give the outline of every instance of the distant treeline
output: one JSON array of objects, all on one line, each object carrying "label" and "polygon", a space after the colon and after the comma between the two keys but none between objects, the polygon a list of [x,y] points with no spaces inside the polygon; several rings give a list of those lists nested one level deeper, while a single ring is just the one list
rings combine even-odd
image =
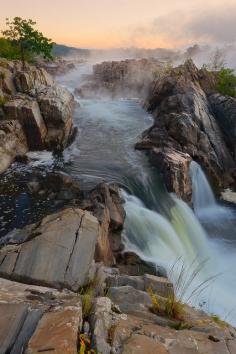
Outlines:
[{"label": "distant treeline", "polygon": [[[0,38],[0,57],[2,57],[11,60],[19,60],[21,59],[21,55],[19,46],[15,43],[14,42],[4,38]],[[54,57],[63,56],[73,55],[77,55],[81,57],[87,57],[90,55],[90,51],[88,49],[84,49],[76,48],[58,44],[53,44],[52,54]],[[33,62],[34,58],[34,57],[30,51],[26,51],[26,61],[31,62]]]},{"label": "distant treeline", "polygon": [[53,56],[63,56],[74,55],[78,55],[81,57],[87,57],[90,55],[90,51],[87,49],[82,49],[68,46],[59,44],[54,44],[52,52]]}]

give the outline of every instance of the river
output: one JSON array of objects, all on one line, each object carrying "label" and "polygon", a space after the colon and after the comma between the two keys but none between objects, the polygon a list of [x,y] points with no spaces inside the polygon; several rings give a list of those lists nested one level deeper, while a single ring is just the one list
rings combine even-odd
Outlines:
[{"label": "river", "polygon": [[[90,189],[101,181],[116,182],[121,186],[127,214],[123,239],[127,250],[135,251],[143,258],[165,267],[176,285],[178,295],[184,300],[201,307],[209,313],[216,314],[222,318],[236,325],[236,300],[235,296],[236,286],[236,214],[234,208],[221,205],[214,199],[214,205],[204,205],[202,213],[195,209],[195,213],[182,201],[166,192],[163,181],[156,168],[151,166],[145,153],[135,150],[134,145],[140,134],[152,124],[152,117],[144,111],[137,99],[129,100],[124,99],[116,100],[110,100],[102,99],[78,99],[79,103],[75,111],[74,120],[79,129],[75,142],[58,158],[47,152],[30,154],[36,158],[26,170],[31,172],[36,169],[47,170],[55,169],[64,171],[80,181],[81,186],[85,189]],[[11,229],[34,221],[34,213],[38,215],[41,211],[50,210],[50,201],[31,201],[26,193],[21,192],[9,199],[3,192],[1,196],[2,206],[1,217],[4,224],[0,231],[4,234]],[[86,76],[91,70],[91,65],[86,64],[80,66],[66,75],[58,78],[58,82],[68,88],[71,92],[86,80]],[[3,178],[10,180],[20,166],[15,164]],[[196,184],[197,195],[201,194],[202,179],[197,179]],[[17,210],[15,204],[16,199],[19,206]],[[15,221],[9,219],[10,214]],[[181,284],[179,278],[184,278]]]}]

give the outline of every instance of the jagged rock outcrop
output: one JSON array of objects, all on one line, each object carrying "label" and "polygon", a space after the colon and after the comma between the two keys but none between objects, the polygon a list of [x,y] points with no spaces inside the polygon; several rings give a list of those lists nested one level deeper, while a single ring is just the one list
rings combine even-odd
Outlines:
[{"label": "jagged rock outcrop", "polygon": [[4,106],[5,115],[6,115],[5,119],[14,120],[19,122],[23,129],[27,139],[27,143],[30,150],[38,150],[42,149],[45,145],[45,140],[47,133],[47,129],[43,118],[37,101],[33,98],[23,94],[18,94],[12,99],[7,102]]},{"label": "jagged rock outcrop", "polygon": [[156,59],[141,59],[137,60],[133,59],[126,59],[128,60],[116,61],[107,61],[93,66],[93,74],[91,78],[91,81],[85,84],[74,92],[83,97],[110,97],[115,98],[119,97],[132,98],[134,97],[145,98],[147,90],[152,81],[156,71],[161,67],[162,63]]},{"label": "jagged rock outcrop", "polygon": [[114,184],[101,183],[94,189],[90,192],[88,197],[82,202],[81,207],[86,210],[92,211],[99,221],[101,226],[96,249],[95,260],[98,261],[103,261],[107,265],[111,265],[116,262],[115,258],[122,249],[121,240],[121,233],[123,228],[125,217],[125,213],[120,195],[119,188]]},{"label": "jagged rock outcrop", "polygon": [[14,76],[14,81],[16,88],[18,92],[28,93],[30,90],[39,88],[42,86],[52,86],[54,82],[52,78],[43,68],[39,68],[27,66],[27,71],[17,71]]},{"label": "jagged rock outcrop", "polygon": [[[10,62],[1,59],[0,64],[0,131],[6,131],[7,122],[15,122],[11,127],[11,140],[15,143],[9,144],[7,148],[8,152],[4,157],[4,152],[6,149],[5,139],[0,141],[1,159],[1,165],[0,170],[2,173],[22,150],[21,143],[18,147],[19,134],[22,134],[21,141],[26,137],[26,141],[25,152],[32,149],[32,151],[45,149],[54,150],[61,150],[66,147],[71,140],[74,133],[72,116],[73,110],[75,105],[73,95],[65,89],[54,83],[53,79],[44,69],[26,65],[26,69],[22,71],[21,66],[18,61]],[[19,126],[23,127],[20,133]],[[15,126],[15,131],[12,127]]]},{"label": "jagged rock outcrop", "polygon": [[[231,153],[227,146],[224,135],[212,110],[212,106],[209,101],[207,95],[211,90],[211,86],[204,78],[204,71],[199,71],[190,59],[183,65],[173,69],[168,72],[161,78],[153,83],[148,96],[145,106],[147,110],[153,114],[154,120],[153,126],[144,133],[140,142],[137,143],[136,148],[150,151],[151,160],[160,170],[163,174],[169,191],[174,192],[183,199],[189,201],[191,197],[191,182],[188,175],[188,166],[192,159],[196,160],[201,164],[216,187],[220,188],[224,186],[226,181],[224,177],[226,172],[235,167],[235,163]],[[205,94],[200,82],[204,82],[206,92]]]},{"label": "jagged rock outcrop", "polygon": [[229,147],[231,154],[236,162],[236,98],[231,97],[227,96],[223,96],[219,93],[215,93],[208,96],[211,106],[212,110],[217,121],[224,135],[224,138],[228,147]]}]

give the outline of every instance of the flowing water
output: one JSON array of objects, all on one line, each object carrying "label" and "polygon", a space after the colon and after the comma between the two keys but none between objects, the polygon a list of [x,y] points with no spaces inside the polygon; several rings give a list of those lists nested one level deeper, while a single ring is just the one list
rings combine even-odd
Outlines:
[{"label": "flowing water", "polygon": [[[227,319],[236,325],[236,317],[233,311],[236,301],[234,294],[236,290],[235,274],[236,262],[236,235],[235,231],[236,221],[235,211],[224,206],[218,205],[205,176],[200,167],[196,163],[192,164],[190,172],[193,183],[193,196],[194,212],[182,201],[166,192],[163,181],[157,170],[151,166],[145,153],[134,150],[134,145],[140,134],[152,124],[152,119],[141,107],[140,103],[136,100],[79,99],[79,105],[75,111],[74,120],[79,129],[79,133],[73,145],[68,148],[61,157],[56,157],[48,153],[32,153],[33,161],[27,169],[31,172],[38,169],[45,170],[63,170],[79,180],[83,188],[89,189],[102,181],[109,181],[116,182],[122,187],[127,215],[123,237],[126,249],[136,251],[142,258],[163,266],[169,271],[177,259],[182,261],[188,271],[198,267],[200,269],[185,295],[185,300],[198,284],[209,278],[214,279],[205,291],[191,299],[194,304],[201,305],[209,312],[219,314],[223,318],[232,310],[232,314]],[[82,65],[77,69],[57,80],[72,92],[87,79],[87,75],[91,72],[91,65]],[[27,194],[18,193],[17,196],[27,200],[28,217],[23,223],[32,221],[32,214],[39,214],[39,210],[48,208],[48,202],[44,206],[41,201],[37,201],[38,206],[30,200],[30,206]],[[16,212],[12,205],[14,198],[9,203],[3,195],[1,199],[4,203],[4,212],[9,212],[13,215],[22,215],[25,209],[24,204],[20,203],[20,211]],[[8,214],[4,214],[2,209],[1,216],[6,224],[5,231],[23,225],[19,222],[11,224]],[[23,168],[14,164],[8,173],[9,180],[17,169]],[[171,273],[174,281],[178,278],[178,267]],[[218,272],[222,275],[214,277]]]}]

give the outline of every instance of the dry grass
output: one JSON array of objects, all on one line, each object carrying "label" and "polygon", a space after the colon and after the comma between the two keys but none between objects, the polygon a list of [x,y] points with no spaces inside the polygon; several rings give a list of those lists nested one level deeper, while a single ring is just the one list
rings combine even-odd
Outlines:
[{"label": "dry grass", "polygon": [[204,260],[198,263],[198,258],[195,258],[189,266],[186,265],[182,258],[180,256],[170,269],[168,276],[173,283],[176,296],[178,298],[179,302],[189,304],[201,295],[211,284],[220,274],[215,274],[217,275],[209,276],[205,281],[199,282],[196,286],[194,283],[204,268],[208,260]]},{"label": "dry grass", "polygon": [[229,327],[229,324],[223,320],[221,320],[219,316],[212,314],[211,317],[214,322],[218,325],[223,328],[225,328]]},{"label": "dry grass", "polygon": [[181,320],[183,315],[184,304],[183,304],[176,299],[175,295],[170,293],[167,298],[165,298],[161,297],[154,293],[152,289],[148,289],[148,293],[150,296],[152,301],[152,305],[151,310],[152,312],[159,315],[169,317],[167,318],[172,319]]}]

